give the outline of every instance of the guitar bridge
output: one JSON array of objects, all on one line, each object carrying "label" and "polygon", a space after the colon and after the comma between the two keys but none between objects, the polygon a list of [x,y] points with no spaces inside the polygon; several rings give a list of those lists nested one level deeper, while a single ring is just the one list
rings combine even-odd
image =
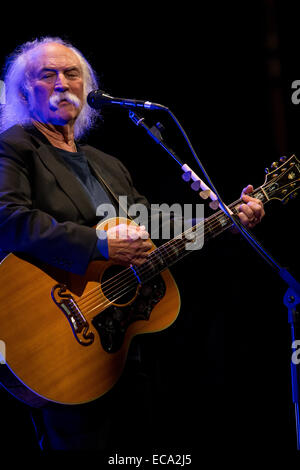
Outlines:
[{"label": "guitar bridge", "polygon": [[83,346],[87,346],[93,343],[94,339],[94,335],[93,332],[89,331],[90,326],[81,311],[73,297],[67,290],[66,286],[63,284],[57,284],[52,288],[51,295],[54,302],[60,309],[64,314],[69,322],[76,340]]}]

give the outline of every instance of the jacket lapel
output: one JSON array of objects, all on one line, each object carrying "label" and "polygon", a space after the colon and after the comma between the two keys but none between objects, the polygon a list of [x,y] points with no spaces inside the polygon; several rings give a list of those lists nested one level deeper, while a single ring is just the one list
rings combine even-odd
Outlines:
[{"label": "jacket lapel", "polygon": [[93,220],[96,218],[96,214],[94,206],[83,186],[79,182],[74,174],[68,168],[59,155],[55,151],[53,147],[53,151],[46,138],[41,137],[41,132],[30,129],[30,133],[36,137],[38,137],[38,142],[39,146],[37,149],[39,155],[44,164],[55,177],[62,190],[67,194],[79,211],[85,220]]},{"label": "jacket lapel", "polygon": [[96,218],[96,212],[94,206],[86,191],[69,168],[65,165],[60,156],[50,149],[46,147],[40,155],[44,163],[55,176],[56,179],[61,188],[70,198],[86,220],[91,220]]}]

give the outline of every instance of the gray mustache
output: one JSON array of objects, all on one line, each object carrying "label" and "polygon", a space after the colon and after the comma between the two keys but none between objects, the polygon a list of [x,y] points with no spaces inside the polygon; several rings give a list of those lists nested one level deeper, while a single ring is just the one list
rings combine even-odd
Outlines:
[{"label": "gray mustache", "polygon": [[78,108],[81,104],[81,102],[79,98],[73,94],[67,91],[68,92],[63,92],[59,93],[57,92],[53,93],[49,99],[49,103],[51,108],[56,110],[60,101],[65,100],[69,102]]}]

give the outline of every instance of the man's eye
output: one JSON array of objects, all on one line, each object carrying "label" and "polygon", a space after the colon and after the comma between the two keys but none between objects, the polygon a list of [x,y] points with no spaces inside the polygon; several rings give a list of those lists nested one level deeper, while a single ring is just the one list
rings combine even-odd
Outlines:
[{"label": "man's eye", "polygon": [[78,72],[69,72],[65,75],[69,78],[77,78],[79,76]]},{"label": "man's eye", "polygon": [[43,79],[50,79],[54,77],[56,75],[52,73],[47,73],[45,74],[44,74],[40,77]]}]

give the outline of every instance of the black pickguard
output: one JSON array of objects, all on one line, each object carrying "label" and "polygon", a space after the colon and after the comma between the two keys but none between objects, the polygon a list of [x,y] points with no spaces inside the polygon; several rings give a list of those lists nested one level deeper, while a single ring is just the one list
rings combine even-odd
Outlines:
[{"label": "black pickguard", "polygon": [[[157,303],[162,299],[165,294],[166,288],[163,278],[159,275],[139,287],[138,295],[130,304],[123,307],[112,305],[102,312],[93,318],[92,323],[98,332],[103,349],[109,353],[115,353],[120,349],[123,343],[125,334],[127,329],[130,324],[138,320],[149,320],[152,310]],[[122,305],[122,298],[117,302]]]}]

